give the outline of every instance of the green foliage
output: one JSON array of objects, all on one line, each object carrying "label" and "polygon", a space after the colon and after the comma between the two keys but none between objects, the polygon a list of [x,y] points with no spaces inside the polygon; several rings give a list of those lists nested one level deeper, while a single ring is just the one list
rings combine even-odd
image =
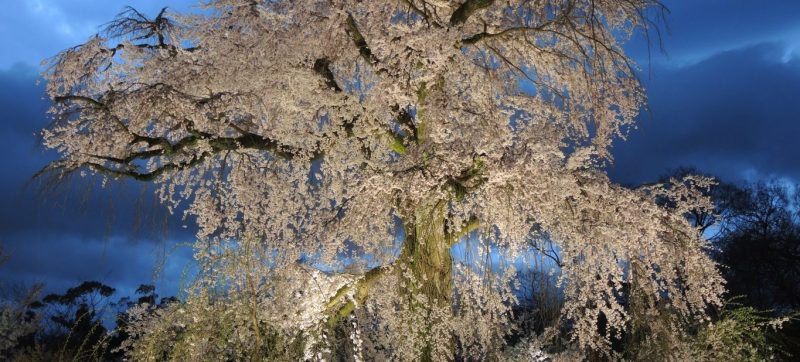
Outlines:
[{"label": "green foliage", "polygon": [[730,361],[734,359],[738,361],[757,361],[790,359],[790,357],[783,347],[775,338],[777,332],[784,324],[797,317],[797,313],[776,318],[770,317],[768,313],[749,306],[741,306],[729,303],[730,308],[724,309],[717,320],[703,327],[692,344],[693,357],[698,360],[709,361]]},{"label": "green foliage", "polygon": [[147,311],[142,309],[133,312],[136,316],[127,329],[130,334],[136,337],[126,347],[130,347],[128,356],[135,360],[211,360],[296,361],[302,359],[305,344],[302,335],[289,336],[281,333],[260,318],[256,325],[246,315],[239,312],[246,301],[197,295],[191,297],[185,302],[175,303],[164,309]]},{"label": "green foliage", "polygon": [[791,360],[791,356],[785,349],[786,345],[781,340],[781,330],[787,323],[797,320],[798,313],[775,317],[769,312],[729,301],[710,322],[693,325],[676,325],[662,314],[653,314],[647,321],[632,326],[624,345],[624,355],[626,360],[639,361],[726,361],[750,361]]}]

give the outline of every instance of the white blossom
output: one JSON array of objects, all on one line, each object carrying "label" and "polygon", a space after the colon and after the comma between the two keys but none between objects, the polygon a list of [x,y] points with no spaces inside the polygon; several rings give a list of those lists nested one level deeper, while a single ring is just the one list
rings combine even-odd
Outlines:
[{"label": "white blossom", "polygon": [[[404,360],[417,360],[421,354],[450,359],[455,352],[481,359],[498,355],[510,330],[513,269],[477,262],[464,266],[454,262],[449,249],[466,236],[514,261],[546,238],[558,245],[558,277],[566,299],[561,315],[579,349],[609,352],[612,333],[620,333],[632,318],[619,296],[632,288],[669,307],[677,320],[703,319],[708,305],[720,305],[723,286],[715,264],[706,256],[703,236],[684,219],[685,210],[710,207],[709,201],[690,190],[709,185],[701,178],[676,182],[668,189],[646,188],[633,190],[613,184],[604,173],[613,140],[624,137],[646,99],[621,42],[649,23],[643,16],[657,4],[648,0],[424,1],[295,0],[287,1],[209,0],[197,14],[164,13],[150,20],[124,13],[102,34],[53,58],[47,76],[55,123],[43,133],[45,144],[63,157],[45,170],[57,174],[87,170],[112,178],[127,177],[156,184],[162,201],[174,211],[184,202],[186,215],[199,224],[195,254],[203,269],[188,304],[192,313],[214,311],[237,326],[230,338],[258,340],[263,322],[287,335],[299,330],[312,342],[323,345],[325,324],[338,323],[340,313],[356,316],[351,337],[355,353]],[[230,308],[219,309],[215,294],[232,298]],[[602,314],[612,332],[601,335],[596,326]],[[327,276],[308,267],[350,273],[345,277]],[[193,353],[214,349],[202,337]],[[323,346],[308,351],[321,358],[332,352]],[[657,198],[670,198],[675,207],[660,206]],[[190,329],[199,323],[180,319]]]}]

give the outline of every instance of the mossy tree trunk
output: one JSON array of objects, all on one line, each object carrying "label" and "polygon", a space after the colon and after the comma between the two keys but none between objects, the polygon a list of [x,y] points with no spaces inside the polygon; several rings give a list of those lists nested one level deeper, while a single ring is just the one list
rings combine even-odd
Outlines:
[{"label": "mossy tree trunk", "polygon": [[445,231],[445,202],[441,200],[430,206],[426,206],[417,210],[412,220],[405,223],[406,238],[398,262],[398,268],[410,270],[415,280],[416,288],[408,292],[420,293],[430,302],[439,305],[448,304],[452,298],[453,280],[452,269],[453,263],[450,251],[451,245]]},{"label": "mossy tree trunk", "polygon": [[[433,361],[434,343],[448,343],[451,350],[454,346],[451,336],[438,336],[435,324],[442,322],[438,318],[435,309],[451,308],[453,293],[453,259],[450,252],[451,240],[445,229],[446,201],[438,200],[432,204],[423,205],[414,212],[413,219],[404,223],[406,235],[404,244],[395,269],[404,279],[406,285],[400,286],[403,299],[408,302],[412,312],[421,314],[425,322],[423,329],[425,344],[420,354],[420,361]],[[407,271],[412,278],[402,276]],[[422,299],[426,303],[418,303]]]},{"label": "mossy tree trunk", "polygon": [[[353,312],[356,306],[365,302],[377,280],[389,273],[394,273],[403,281],[398,287],[401,298],[400,303],[406,303],[405,307],[413,313],[420,313],[426,325],[422,328],[425,345],[421,351],[419,360],[426,361],[433,360],[433,342],[445,340],[451,345],[446,348],[455,348],[451,336],[435,336],[436,331],[435,324],[441,323],[434,310],[451,308],[453,293],[453,259],[449,250],[457,236],[448,234],[445,227],[447,200],[438,200],[418,206],[404,221],[405,239],[400,254],[394,263],[370,270],[355,286],[342,288],[326,305],[331,310],[327,325],[332,328]],[[355,297],[353,301],[347,301],[344,295],[351,290]]]}]

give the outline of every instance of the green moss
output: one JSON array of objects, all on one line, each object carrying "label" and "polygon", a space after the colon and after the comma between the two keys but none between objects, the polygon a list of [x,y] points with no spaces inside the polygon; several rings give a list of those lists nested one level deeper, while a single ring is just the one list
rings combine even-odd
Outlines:
[{"label": "green moss", "polygon": [[403,139],[391,132],[387,132],[387,135],[389,139],[389,147],[394,151],[401,155],[406,153],[406,147],[403,142]]}]

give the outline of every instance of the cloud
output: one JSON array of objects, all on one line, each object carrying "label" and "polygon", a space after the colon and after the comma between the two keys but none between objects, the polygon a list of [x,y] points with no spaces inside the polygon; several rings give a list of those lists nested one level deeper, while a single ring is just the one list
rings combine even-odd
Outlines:
[{"label": "cloud", "polygon": [[[179,216],[169,215],[164,207],[157,202],[152,189],[134,182],[116,182],[103,189],[94,178],[77,179],[52,192],[43,193],[39,184],[29,182],[34,173],[57,156],[53,153],[43,151],[38,145],[36,133],[49,122],[45,113],[50,104],[43,97],[43,87],[36,85],[36,69],[29,66],[17,65],[0,73],[0,154],[5,155],[3,175],[0,179],[0,241],[13,256],[7,265],[0,266],[0,280],[7,282],[47,282],[49,292],[60,292],[82,280],[97,279],[115,287],[128,288],[149,281],[158,260],[153,255],[154,250],[172,245],[177,241],[183,242],[193,240],[193,227],[183,229]],[[174,282],[181,273],[173,269],[166,271],[168,281]]]},{"label": "cloud", "polygon": [[683,166],[692,166],[730,180],[754,177],[788,177],[800,181],[800,103],[796,100],[800,91],[800,58],[794,57],[786,58],[786,45],[769,43],[719,53],[693,65],[681,67],[656,66],[653,75],[646,83],[653,117],[641,116],[639,129],[631,133],[630,140],[615,146],[616,165],[609,170],[613,178],[626,183],[637,183],[654,179],[668,169]]},{"label": "cloud", "polygon": [[109,21],[127,5],[132,5],[149,15],[155,14],[164,6],[181,11],[185,11],[198,2],[191,0],[138,0],[134,2],[127,0],[109,0],[105,1],[89,0],[16,0],[3,3],[3,10],[0,14],[0,47],[0,69],[6,69],[16,63],[21,62],[30,65],[38,65],[42,60],[53,56],[62,50],[79,44],[98,32],[103,24]]},{"label": "cloud", "polygon": [[45,283],[45,293],[62,293],[68,288],[88,280],[96,280],[118,289],[118,295],[132,295],[139,284],[155,284],[159,293],[164,296],[177,295],[180,284],[185,284],[188,280],[182,280],[193,265],[191,249],[187,247],[176,248],[152,243],[132,242],[125,238],[94,239],[85,238],[80,235],[58,234],[42,234],[35,231],[12,235],[13,239],[28,240],[24,243],[16,243],[5,248],[10,257],[9,261],[0,267],[0,278],[4,285],[18,285],[29,286],[35,283]]},{"label": "cloud", "polygon": [[[140,183],[122,181],[109,183],[107,187],[101,187],[97,179],[76,177],[55,190],[43,189],[41,185],[31,180],[34,174],[57,156],[53,151],[46,152],[39,146],[37,134],[49,122],[46,113],[49,103],[44,98],[43,87],[36,85],[35,71],[30,67],[18,66],[8,71],[0,71],[0,107],[3,111],[0,124],[0,152],[8,157],[5,164],[7,171],[0,181],[0,229],[4,232],[15,232],[33,229],[70,232],[95,237],[118,233],[155,239],[165,225],[172,235],[186,236],[178,219],[167,214],[166,209],[156,201],[153,191]],[[142,209],[147,209],[146,215],[142,215]],[[148,228],[148,223],[157,226]],[[137,236],[136,231],[145,233]],[[137,225],[136,219],[143,221]],[[166,221],[174,222],[162,225]]]},{"label": "cloud", "polygon": [[[655,49],[652,53],[654,63],[678,65],[688,65],[693,64],[725,51],[739,49],[763,43],[781,43],[798,46],[800,41],[800,18],[790,15],[800,13],[800,1],[791,0],[763,2],[747,0],[709,0],[701,1],[667,0],[663,2],[669,10],[661,38],[668,55],[664,56]],[[647,65],[647,44],[643,38],[638,38],[626,47],[634,58]]]}]

